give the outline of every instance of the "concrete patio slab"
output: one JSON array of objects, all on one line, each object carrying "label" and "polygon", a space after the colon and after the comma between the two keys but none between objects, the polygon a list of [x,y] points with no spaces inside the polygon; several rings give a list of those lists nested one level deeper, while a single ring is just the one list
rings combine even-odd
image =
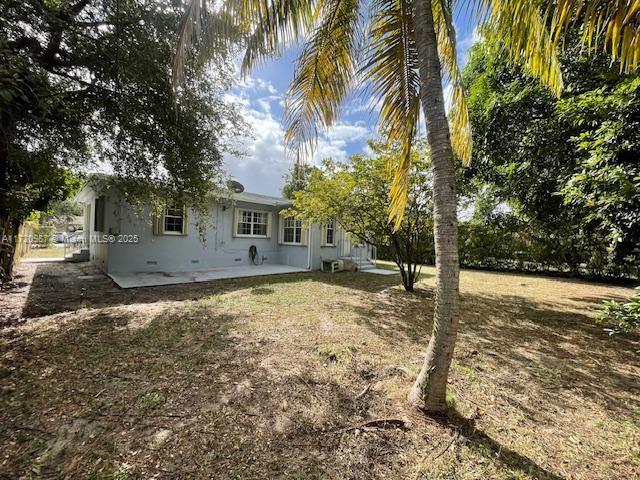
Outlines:
[{"label": "concrete patio slab", "polygon": [[114,273],[108,274],[118,286],[124,289],[188,283],[205,282],[214,280],[258,276],[283,274],[305,272],[309,270],[285,265],[272,264],[270,265],[260,265],[225,267],[204,270],[180,272],[146,272],[124,273]]},{"label": "concrete patio slab", "polygon": [[395,275],[400,273],[399,271],[395,270],[391,270],[376,268],[372,268],[374,269],[370,269],[362,270],[363,273],[369,273],[381,275]]}]

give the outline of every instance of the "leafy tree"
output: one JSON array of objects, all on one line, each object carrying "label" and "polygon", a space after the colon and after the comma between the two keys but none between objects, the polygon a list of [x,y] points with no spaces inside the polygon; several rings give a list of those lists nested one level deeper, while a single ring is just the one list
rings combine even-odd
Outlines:
[{"label": "leafy tree", "polygon": [[[224,132],[236,132],[239,122],[233,107],[220,99],[230,77],[226,61],[226,46],[211,50],[214,54],[206,64],[189,64],[184,87],[177,101],[173,98],[169,73],[175,36],[183,5],[173,0],[6,0],[0,4],[0,224],[8,238],[15,233],[17,226],[33,209],[46,210],[51,202],[64,198],[70,191],[68,180],[74,173],[95,165],[111,170],[129,196],[152,194],[161,186],[166,192],[181,192],[181,199],[198,206],[221,176],[222,152],[228,149],[232,137]],[[11,255],[4,255],[7,264]]]},{"label": "leafy tree", "polygon": [[[585,44],[606,31],[602,42],[628,71],[640,62],[640,11],[627,2],[589,2],[585,0],[523,1],[486,0],[465,2],[388,0],[369,2],[350,0],[287,1],[283,0],[247,0],[240,2],[225,0],[219,6],[228,21],[214,29],[219,35],[238,28],[248,36],[243,66],[245,72],[261,60],[279,54],[286,46],[304,42],[289,93],[285,117],[287,128],[285,139],[295,153],[311,149],[317,137],[318,127],[328,127],[338,119],[341,106],[353,87],[364,80],[376,102],[381,105],[379,121],[389,142],[402,144],[403,156],[392,169],[395,175],[391,190],[390,215],[398,227],[406,208],[411,152],[422,108],[432,160],[434,204],[434,236],[437,272],[433,332],[422,369],[409,395],[409,400],[418,407],[434,412],[446,411],[446,387],[458,329],[456,305],[459,282],[457,199],[455,184],[454,151],[467,163],[471,155],[471,135],[462,81],[458,69],[452,11],[456,5],[482,9],[492,32],[502,38],[514,63],[524,63],[527,69],[558,93],[564,84],[557,55],[557,46],[570,26],[579,23],[584,27],[583,40]],[[206,0],[191,0],[183,21],[174,62],[174,78],[179,81],[189,46],[207,12]],[[452,84],[451,129],[445,111],[443,78]]]},{"label": "leafy tree", "polygon": [[400,271],[404,288],[411,292],[419,276],[421,261],[433,245],[427,239],[432,236],[433,228],[429,163],[425,155],[425,148],[416,147],[412,153],[412,163],[406,210],[398,229],[388,222],[388,199],[391,189],[392,181],[386,166],[403,154],[398,148],[386,148],[384,144],[377,142],[369,142],[373,153],[371,157],[360,154],[352,156],[344,163],[326,160],[322,169],[314,169],[304,190],[295,192],[294,213],[309,223],[330,221],[334,218],[342,229],[357,239],[380,248],[387,248]]},{"label": "leafy tree", "polygon": [[295,163],[291,171],[284,176],[284,184],[282,190],[283,197],[289,199],[293,199],[295,192],[306,189],[311,174],[314,170],[314,167],[304,164]]},{"label": "leafy tree", "polygon": [[564,202],[569,208],[586,213],[581,219],[580,226],[606,238],[610,248],[612,262],[619,266],[640,265],[640,74],[620,78],[616,84],[595,89],[562,101],[559,107],[559,115],[580,132],[571,139],[580,162],[560,190]]},{"label": "leafy tree", "polygon": [[39,224],[71,223],[76,217],[82,216],[83,212],[82,205],[70,198],[66,198],[63,200],[54,202],[50,204],[48,210],[39,215]]},{"label": "leafy tree", "polygon": [[[497,42],[486,41],[473,47],[464,75],[469,93],[469,110],[474,127],[475,159],[465,173],[467,181],[483,193],[490,192],[496,204],[507,203],[511,208],[510,232],[527,239],[526,260],[579,274],[613,275],[632,274],[638,263],[640,192],[637,167],[640,157],[639,127],[640,105],[638,74],[621,74],[619,65],[611,64],[611,58],[603,54],[585,57],[576,41],[560,56],[568,87],[560,98],[550,94],[540,83],[521,69],[513,67]],[[505,251],[504,247],[515,244],[510,242],[493,245],[485,243],[485,258],[515,259],[514,252]],[[488,240],[491,218],[485,213],[483,240]],[[468,251],[469,256],[480,259],[482,250]]]}]

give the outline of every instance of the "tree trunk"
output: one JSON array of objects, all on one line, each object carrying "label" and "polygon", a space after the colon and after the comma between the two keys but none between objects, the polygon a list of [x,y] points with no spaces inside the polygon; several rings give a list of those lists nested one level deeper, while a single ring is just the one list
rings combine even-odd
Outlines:
[{"label": "tree trunk", "polygon": [[442,412],[446,410],[446,391],[449,369],[453,355],[458,326],[456,311],[459,281],[458,237],[457,228],[457,200],[455,184],[455,173],[449,128],[445,109],[439,58],[431,4],[429,0],[414,0],[415,32],[421,87],[421,103],[425,119],[433,171],[434,233],[436,260],[436,288],[433,330],[422,369],[408,397],[412,404],[429,412]]}]

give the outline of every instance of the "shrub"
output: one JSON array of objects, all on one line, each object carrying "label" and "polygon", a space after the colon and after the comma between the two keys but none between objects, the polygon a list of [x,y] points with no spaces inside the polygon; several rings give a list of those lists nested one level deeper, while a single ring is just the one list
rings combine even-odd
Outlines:
[{"label": "shrub", "polygon": [[37,226],[33,231],[31,240],[32,244],[32,247],[39,248],[47,248],[51,246],[52,240],[52,236],[54,232],[53,227],[45,226]]},{"label": "shrub", "polygon": [[603,306],[603,310],[598,317],[598,322],[603,323],[610,324],[613,328],[606,329],[611,335],[622,332],[627,333],[640,329],[640,287],[637,287],[635,295],[630,298],[628,302],[622,303],[611,301],[604,302]]}]

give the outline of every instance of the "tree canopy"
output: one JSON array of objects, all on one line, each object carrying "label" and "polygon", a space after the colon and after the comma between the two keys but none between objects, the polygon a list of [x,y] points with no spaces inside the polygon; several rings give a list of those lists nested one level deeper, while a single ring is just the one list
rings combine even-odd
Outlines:
[{"label": "tree canopy", "polygon": [[2,196],[9,195],[29,184],[22,172],[36,163],[49,170],[77,171],[91,163],[96,163],[132,184],[155,179],[195,197],[203,195],[220,176],[222,152],[229,148],[234,125],[240,123],[233,106],[223,101],[221,93],[228,87],[231,78],[226,51],[220,48],[206,65],[191,65],[187,73],[185,87],[176,103],[173,99],[169,74],[176,29],[182,12],[182,3],[169,0],[147,2],[140,0],[103,0],[19,1],[9,0],[0,7],[1,38],[0,43],[1,106]]},{"label": "tree canopy", "polygon": [[307,186],[311,173],[314,171],[315,167],[309,165],[296,163],[288,173],[283,177],[284,183],[282,189],[282,194],[284,198],[293,199],[296,191],[304,190]]},{"label": "tree canopy", "polygon": [[419,267],[425,255],[433,249],[433,223],[429,163],[424,142],[420,142],[412,152],[412,167],[408,192],[407,210],[398,229],[388,222],[388,200],[392,183],[387,166],[403,154],[401,148],[388,148],[381,142],[369,142],[371,155],[360,154],[352,155],[345,164],[327,159],[322,166],[311,171],[305,188],[294,193],[294,214],[309,223],[329,221],[335,219],[340,227],[357,240],[369,243],[385,251],[399,266],[405,288],[411,291],[419,275]]},{"label": "tree canopy", "polygon": [[6,0],[0,6],[0,227],[7,236],[15,235],[16,226],[34,210],[46,210],[50,202],[63,199],[78,185],[77,175],[96,168],[113,174],[112,181],[118,181],[125,196],[132,201],[138,196],[153,196],[160,188],[163,195],[180,194],[180,202],[196,206],[206,204],[203,199],[222,185],[222,153],[231,149],[233,137],[243,125],[233,105],[224,101],[222,93],[229,87],[231,79],[227,45],[211,46],[208,62],[187,64],[184,87],[177,99],[173,97],[170,76],[172,54],[183,4],[172,0]]},{"label": "tree canopy", "polygon": [[463,76],[469,93],[469,107],[474,130],[475,157],[463,176],[479,196],[494,197],[493,205],[508,205],[508,212],[489,211],[484,217],[484,223],[505,222],[528,238],[516,249],[528,252],[530,260],[556,263],[576,270],[585,266],[591,273],[608,275],[631,274],[640,257],[640,175],[640,84],[638,74],[621,74],[619,66],[606,55],[585,56],[577,41],[567,47],[560,58],[567,87],[559,99],[521,69],[511,66],[496,42],[484,41],[473,48]]}]

